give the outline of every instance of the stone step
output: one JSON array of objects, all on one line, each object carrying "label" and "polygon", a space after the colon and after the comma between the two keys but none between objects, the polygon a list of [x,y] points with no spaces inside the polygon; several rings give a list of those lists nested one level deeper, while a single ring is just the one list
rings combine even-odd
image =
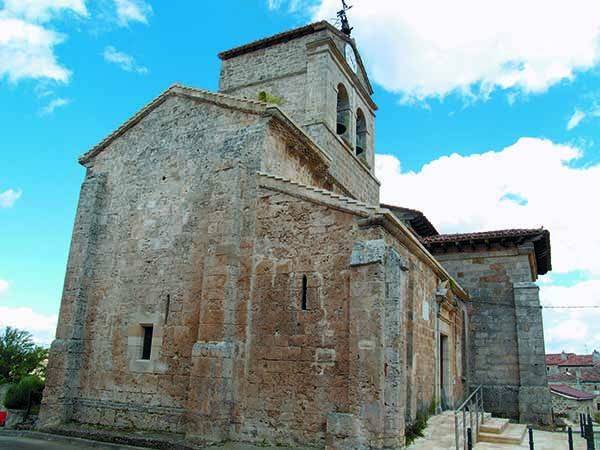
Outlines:
[{"label": "stone step", "polygon": [[482,442],[504,444],[520,445],[525,437],[527,430],[526,426],[517,424],[509,424],[501,434],[480,432],[478,438],[478,442]]},{"label": "stone step", "polygon": [[480,426],[480,432],[487,433],[495,434],[499,434],[503,433],[509,424],[509,419],[499,418],[486,418],[484,422]]}]

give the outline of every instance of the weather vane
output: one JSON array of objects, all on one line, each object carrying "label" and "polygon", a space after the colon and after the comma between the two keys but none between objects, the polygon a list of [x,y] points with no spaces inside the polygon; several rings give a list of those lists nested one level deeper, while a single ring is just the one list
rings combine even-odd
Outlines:
[{"label": "weather vane", "polygon": [[353,27],[350,27],[346,12],[347,11],[352,8],[352,5],[348,6],[345,0],[342,0],[342,9],[336,13],[341,23],[341,31],[348,36],[350,36],[352,31]]}]

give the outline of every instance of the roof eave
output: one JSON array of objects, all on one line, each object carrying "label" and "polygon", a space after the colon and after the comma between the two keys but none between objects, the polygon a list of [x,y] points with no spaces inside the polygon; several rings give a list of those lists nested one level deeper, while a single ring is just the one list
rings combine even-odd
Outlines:
[{"label": "roof eave", "polygon": [[221,60],[226,60],[240,55],[258,50],[276,44],[289,41],[301,37],[326,29],[332,31],[341,38],[350,42],[350,38],[342,33],[326,21],[319,21],[300,27],[260,39],[254,41],[219,53],[218,56]]}]

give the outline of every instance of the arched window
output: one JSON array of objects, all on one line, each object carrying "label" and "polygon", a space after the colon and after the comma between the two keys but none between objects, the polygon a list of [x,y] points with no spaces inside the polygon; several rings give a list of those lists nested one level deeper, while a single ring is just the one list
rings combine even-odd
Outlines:
[{"label": "arched window", "polygon": [[348,93],[344,85],[340,83],[338,86],[337,103],[337,121],[336,130],[337,134],[344,137],[348,140],[348,134],[350,126],[350,109]]},{"label": "arched window", "polygon": [[357,111],[356,130],[356,147],[355,149],[356,155],[362,158],[366,158],[367,144],[367,128],[366,119],[360,107]]},{"label": "arched window", "polygon": [[302,284],[301,303],[301,309],[303,310],[307,310],[307,276],[303,274],[302,280]]}]

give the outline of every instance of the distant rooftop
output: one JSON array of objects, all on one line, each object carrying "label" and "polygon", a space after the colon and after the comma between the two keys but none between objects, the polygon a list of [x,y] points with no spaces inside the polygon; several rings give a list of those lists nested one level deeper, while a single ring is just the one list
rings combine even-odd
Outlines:
[{"label": "distant rooftop", "polygon": [[587,366],[592,366],[600,364],[600,353],[594,350],[594,353],[587,355],[578,355],[574,353],[566,353],[564,352],[556,354],[546,354],[546,364],[552,366],[580,367]]},{"label": "distant rooftop", "polygon": [[563,384],[554,384],[549,386],[552,393],[564,396],[578,401],[591,400],[595,398],[595,395],[591,393],[579,390]]},{"label": "distant rooftop", "polygon": [[571,383],[583,382],[586,383],[596,383],[600,382],[600,363],[593,367],[579,367],[575,370],[570,370],[567,372],[560,372],[548,375],[548,382],[560,383],[562,382]]}]

